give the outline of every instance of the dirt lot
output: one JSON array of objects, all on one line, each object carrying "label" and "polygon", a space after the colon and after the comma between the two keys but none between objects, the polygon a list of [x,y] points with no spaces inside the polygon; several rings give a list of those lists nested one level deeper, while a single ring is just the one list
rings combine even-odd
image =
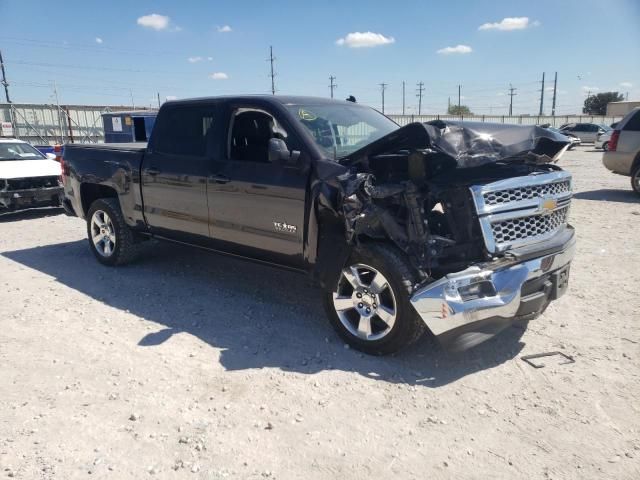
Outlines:
[{"label": "dirt lot", "polygon": [[[87,248],[83,222],[54,212],[10,214],[0,220],[0,476],[27,479],[253,478],[257,479],[406,478],[640,479],[640,200],[631,192],[628,179],[608,173],[601,164],[601,153],[584,146],[560,160],[575,175],[576,193],[571,216],[580,238],[569,292],[526,329],[515,327],[474,350],[454,356],[427,340],[395,357],[369,358],[345,347],[330,328],[322,313],[318,294],[301,276],[180,247],[150,244],[137,264],[115,270],[98,265]],[[545,359],[546,368],[536,370],[519,359],[522,355],[557,350],[575,356],[575,364],[562,364],[558,358]]]}]

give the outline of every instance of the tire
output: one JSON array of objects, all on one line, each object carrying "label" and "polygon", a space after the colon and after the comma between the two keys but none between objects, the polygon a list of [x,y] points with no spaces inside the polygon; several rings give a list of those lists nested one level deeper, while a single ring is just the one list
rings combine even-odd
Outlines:
[{"label": "tire", "polygon": [[[99,262],[108,266],[124,265],[134,260],[138,252],[138,247],[135,233],[128,227],[123,216],[117,199],[111,198],[103,198],[95,201],[91,204],[87,216],[87,233],[89,245],[91,250]],[[96,236],[101,238],[95,240]]]},{"label": "tire", "polygon": [[410,295],[417,276],[400,251],[386,244],[366,244],[359,247],[354,251],[332,286],[323,293],[324,308],[331,324],[343,340],[353,348],[371,355],[384,355],[396,352],[417,341],[425,331],[426,327],[410,303]]},{"label": "tire", "polygon": [[636,194],[640,195],[640,162],[637,162],[631,173],[631,186],[633,190]]},{"label": "tire", "polygon": [[608,151],[609,147],[608,143],[610,142],[604,142],[602,146],[602,150],[605,152]]}]

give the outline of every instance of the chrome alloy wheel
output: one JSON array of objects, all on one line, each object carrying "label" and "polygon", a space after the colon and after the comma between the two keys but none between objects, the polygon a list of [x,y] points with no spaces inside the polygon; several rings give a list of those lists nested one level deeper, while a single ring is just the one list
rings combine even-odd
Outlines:
[{"label": "chrome alloy wheel", "polygon": [[104,257],[110,257],[114,252],[116,244],[116,237],[114,227],[112,221],[107,213],[101,210],[96,210],[91,219],[91,226],[90,230],[91,234],[91,239],[98,253]]},{"label": "chrome alloy wheel", "polygon": [[393,291],[387,279],[377,270],[364,264],[356,264],[343,269],[336,289],[333,293],[333,304],[338,317],[343,326],[353,335],[363,340],[370,341],[378,340],[386,336],[391,330],[395,324],[397,312],[397,302]]}]

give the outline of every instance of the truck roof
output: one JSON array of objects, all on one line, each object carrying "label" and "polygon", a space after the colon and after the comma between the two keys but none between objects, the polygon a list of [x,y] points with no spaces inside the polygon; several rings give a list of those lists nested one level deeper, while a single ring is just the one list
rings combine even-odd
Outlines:
[{"label": "truck roof", "polygon": [[171,100],[166,102],[166,104],[179,105],[179,104],[206,103],[212,101],[254,101],[258,100],[264,103],[286,105],[295,105],[342,104],[354,105],[354,103],[343,100],[339,100],[321,97],[305,96],[274,95],[260,94],[254,95],[236,95],[214,96],[193,98],[189,99]]}]

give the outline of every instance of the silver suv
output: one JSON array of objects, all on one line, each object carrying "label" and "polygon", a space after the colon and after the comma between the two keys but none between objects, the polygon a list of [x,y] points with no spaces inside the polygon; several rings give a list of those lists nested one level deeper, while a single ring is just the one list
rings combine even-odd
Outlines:
[{"label": "silver suv", "polygon": [[594,143],[597,139],[598,135],[610,130],[612,129],[604,124],[586,123],[572,123],[561,126],[560,129],[563,134],[570,134],[579,138],[581,142],[590,143]]},{"label": "silver suv", "polygon": [[606,168],[616,173],[631,177],[631,186],[636,193],[640,196],[640,107],[633,110],[619,122],[614,130],[608,143],[608,150],[603,153],[603,163]]}]

